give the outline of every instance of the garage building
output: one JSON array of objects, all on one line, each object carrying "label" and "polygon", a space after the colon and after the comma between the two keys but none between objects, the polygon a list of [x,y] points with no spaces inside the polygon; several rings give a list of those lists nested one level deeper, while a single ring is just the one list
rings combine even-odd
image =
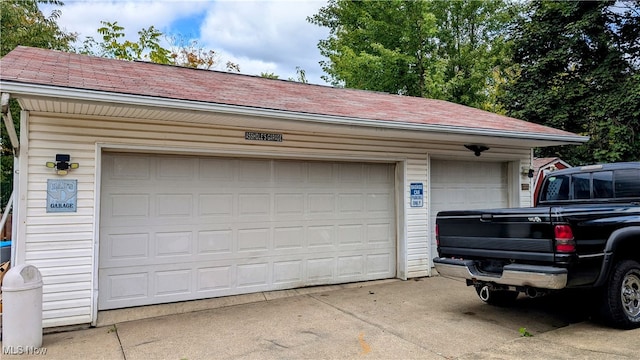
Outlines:
[{"label": "garage building", "polygon": [[436,254],[433,226],[436,212],[444,209],[530,206],[532,147],[583,143],[586,137],[443,101],[299,83],[230,73],[107,59],[20,46],[1,59],[1,92],[20,102],[20,126],[14,180],[12,263],[36,265],[44,277],[44,327],[96,323],[100,311],[310,286],[393,278],[406,279],[431,275],[432,259]]}]

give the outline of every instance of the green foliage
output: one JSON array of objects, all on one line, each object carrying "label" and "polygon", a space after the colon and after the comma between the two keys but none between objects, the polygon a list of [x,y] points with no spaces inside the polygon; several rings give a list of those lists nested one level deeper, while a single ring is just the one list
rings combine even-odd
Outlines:
[{"label": "green foliage", "polygon": [[537,0],[527,4],[527,12],[516,21],[513,36],[513,65],[518,71],[517,79],[504,85],[500,98],[511,116],[580,134],[590,136],[590,141],[584,145],[537,149],[538,156],[559,156],[572,165],[601,162],[626,161],[640,160],[640,2],[618,2],[614,1],[588,2],[562,2]]},{"label": "green foliage", "polygon": [[[125,40],[125,29],[116,22],[100,21],[103,26],[98,29],[98,33],[102,35],[102,40],[98,41],[91,37],[86,37],[81,47],[75,50],[79,53],[88,55],[132,61],[136,60],[194,68],[209,70],[219,65],[219,55],[213,50],[207,50],[200,46],[196,40],[186,41],[180,36],[167,36],[153,26],[138,31],[138,40],[134,42],[129,40]],[[229,61],[225,64],[227,71],[240,72],[239,65]],[[161,45],[163,39],[170,43],[170,48],[166,48]]]},{"label": "green foliage", "polygon": [[508,70],[504,68],[507,58],[508,43],[506,39],[505,29],[512,16],[520,10],[516,4],[510,5],[502,1],[473,1],[434,1],[429,3],[429,9],[435,16],[437,28],[437,57],[445,60],[444,77],[445,100],[480,108],[500,109],[493,105],[498,83],[503,82],[509,74]]},{"label": "green foliage", "polygon": [[320,63],[328,75],[322,78],[334,85],[408,95],[443,99],[480,108],[490,107],[498,109],[490,103],[497,91],[497,86],[508,73],[499,69],[505,61],[507,43],[503,33],[512,11],[518,7],[500,0],[484,1],[471,0],[457,1],[420,0],[416,1],[364,1],[330,0],[327,6],[320,9],[318,14],[308,18],[310,22],[330,29],[330,37],[319,42],[320,53],[329,60]]},{"label": "green foliage", "polygon": [[272,72],[267,72],[269,73],[262,72],[259,76],[264,78],[273,79],[279,79],[279,76]]},{"label": "green foliage", "polygon": [[[163,34],[153,26],[138,31],[139,38],[137,42],[133,42],[128,40],[124,40],[125,35],[124,28],[116,22],[101,21],[102,27],[98,28],[98,33],[102,35],[102,41],[98,42],[92,37],[88,37],[84,40],[81,48],[76,50],[82,54],[86,54],[109,58],[119,59],[132,61],[135,60],[143,60],[163,64],[170,64],[173,60],[170,51],[162,47],[160,44]],[[94,49],[98,49],[97,53]]]},{"label": "green foliage", "polygon": [[522,337],[533,337],[533,335],[529,332],[528,332],[526,328],[522,327],[518,330]]},{"label": "green foliage", "polygon": [[330,0],[327,6],[320,9],[318,14],[308,18],[311,23],[330,28],[330,38],[320,41],[319,46],[321,54],[330,60],[321,62],[322,69],[329,75],[322,78],[335,86],[341,86],[417,96],[432,96],[438,89],[434,87],[431,92],[427,93],[425,83],[433,77],[438,77],[442,72],[437,62],[428,58],[435,50],[436,46],[432,35],[436,32],[434,16],[427,11],[427,3],[423,1],[358,1]]},{"label": "green foliage", "polygon": [[297,78],[290,78],[287,80],[303,83],[308,83],[308,81],[306,77],[306,71],[298,66],[296,68],[296,72]]},{"label": "green foliage", "polygon": [[38,7],[39,4],[50,4],[58,6],[64,5],[63,2],[56,0],[2,0],[0,3],[0,31],[1,35],[0,48],[0,57],[5,55],[19,45],[68,51],[72,42],[76,40],[77,35],[72,33],[67,33],[60,29],[56,22],[62,13],[57,8],[47,18]]}]

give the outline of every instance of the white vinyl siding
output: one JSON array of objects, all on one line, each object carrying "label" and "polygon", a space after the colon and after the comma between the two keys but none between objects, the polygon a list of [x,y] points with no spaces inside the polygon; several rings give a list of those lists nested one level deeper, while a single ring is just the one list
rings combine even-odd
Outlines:
[{"label": "white vinyl siding", "polygon": [[[194,122],[167,121],[110,117],[82,117],[74,115],[45,115],[32,112],[22,131],[28,130],[28,141],[23,141],[20,175],[22,202],[20,212],[23,217],[18,223],[19,240],[17,258],[38,267],[43,274],[44,290],[43,318],[45,327],[58,326],[91,322],[95,314],[94,301],[97,288],[94,266],[96,262],[99,191],[100,154],[104,148],[112,151],[223,156],[324,161],[337,161],[402,163],[407,177],[402,178],[404,203],[398,210],[403,223],[397,223],[400,242],[399,248],[406,248],[406,253],[398,253],[404,260],[397,263],[404,267],[397,270],[398,276],[405,272],[406,277],[423,276],[429,273],[429,250],[424,241],[429,238],[428,203],[427,154],[436,154],[440,157],[473,160],[473,154],[464,148],[463,143],[431,142],[398,135],[391,137],[383,132],[378,136],[371,135],[363,136],[361,129],[298,123],[282,123],[278,120],[221,115],[217,121],[225,126],[204,123],[194,115]],[[55,178],[78,179],[78,211],[74,213],[46,213],[46,180]],[[529,158],[529,149],[495,148],[483,153],[481,157],[498,161],[518,161]],[[44,164],[54,160],[56,154],[70,154],[72,162],[78,162],[81,166],[62,178]],[[410,208],[408,185],[412,182],[424,182],[425,193],[424,208]],[[282,132],[284,141],[280,143],[244,140],[244,131]],[[139,116],[161,116],[162,112],[140,109]],[[70,104],[63,108],[52,107],[52,111],[75,111]],[[529,192],[521,192],[516,195],[522,199],[528,199]]]},{"label": "white vinyl siding", "polygon": [[408,198],[404,200],[406,205],[407,229],[407,277],[410,278],[431,275],[429,263],[430,255],[428,230],[428,179],[427,175],[428,171],[426,155],[424,158],[420,158],[407,160],[407,174],[405,188],[409,189],[411,183],[418,183],[423,184],[423,193],[424,195],[422,207],[411,207],[410,193],[407,192]]}]

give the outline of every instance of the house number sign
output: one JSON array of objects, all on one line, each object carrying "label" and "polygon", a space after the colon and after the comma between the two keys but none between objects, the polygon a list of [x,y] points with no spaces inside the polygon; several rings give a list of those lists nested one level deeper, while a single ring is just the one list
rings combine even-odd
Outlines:
[{"label": "house number sign", "polygon": [[77,180],[47,179],[47,212],[77,212]]},{"label": "house number sign", "polygon": [[283,140],[283,135],[278,133],[272,133],[252,132],[245,132],[245,140],[263,141],[282,142]]}]

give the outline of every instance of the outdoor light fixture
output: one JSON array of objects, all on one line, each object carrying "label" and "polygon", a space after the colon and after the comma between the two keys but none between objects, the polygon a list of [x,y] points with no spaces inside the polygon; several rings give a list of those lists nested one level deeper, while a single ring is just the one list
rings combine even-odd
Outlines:
[{"label": "outdoor light fixture", "polygon": [[46,166],[49,168],[56,169],[57,175],[67,175],[70,169],[75,169],[79,168],[79,163],[69,163],[70,159],[70,155],[66,154],[56,154],[56,158],[55,162],[46,162]]},{"label": "outdoor light fixture", "polygon": [[471,151],[474,152],[475,156],[480,156],[482,152],[483,152],[490,149],[490,148],[484,145],[468,144],[465,145],[465,147]]},{"label": "outdoor light fixture", "polygon": [[527,176],[529,178],[533,178],[534,176],[534,169],[526,168],[522,168],[522,174],[523,176]]}]

